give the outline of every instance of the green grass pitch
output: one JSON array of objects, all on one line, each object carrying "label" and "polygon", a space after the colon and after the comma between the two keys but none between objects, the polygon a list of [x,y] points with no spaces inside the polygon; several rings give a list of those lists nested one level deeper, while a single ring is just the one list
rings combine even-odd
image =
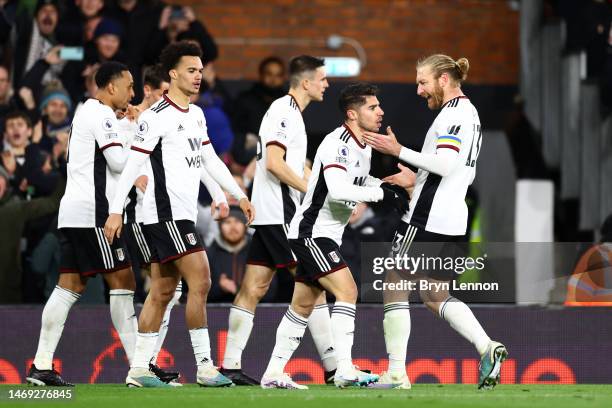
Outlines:
[{"label": "green grass pitch", "polygon": [[346,389],[341,390],[328,386],[311,386],[309,390],[300,391],[278,390],[263,390],[257,387],[238,387],[218,389],[202,388],[192,385],[171,389],[129,389],[122,385],[94,385],[86,384],[73,387],[74,397],[73,401],[31,402],[7,400],[8,389],[39,389],[34,387],[0,385],[0,406],[23,407],[64,406],[72,408],[83,407],[90,408],[163,407],[180,408],[199,407],[241,408],[344,407],[356,408],[361,407],[375,408],[386,407],[419,407],[436,408],[440,407],[533,408],[548,407],[559,408],[612,407],[612,385],[501,385],[491,391],[478,391],[474,385],[459,385],[419,384],[413,386],[412,390]]}]

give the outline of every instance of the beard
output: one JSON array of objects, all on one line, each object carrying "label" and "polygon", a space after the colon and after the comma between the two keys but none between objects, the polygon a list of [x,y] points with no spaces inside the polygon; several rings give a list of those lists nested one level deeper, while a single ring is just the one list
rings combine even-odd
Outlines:
[{"label": "beard", "polygon": [[444,93],[441,87],[436,83],[434,87],[434,91],[431,95],[431,99],[432,103],[431,104],[430,109],[435,110],[440,109],[442,106],[444,97]]}]

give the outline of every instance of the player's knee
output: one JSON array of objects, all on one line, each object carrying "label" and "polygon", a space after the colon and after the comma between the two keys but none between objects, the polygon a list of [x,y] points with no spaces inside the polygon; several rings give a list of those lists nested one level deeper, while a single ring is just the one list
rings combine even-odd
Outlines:
[{"label": "player's knee", "polygon": [[210,278],[206,278],[194,283],[193,282],[189,284],[189,294],[197,297],[198,298],[206,299],[211,287],[211,282]]},{"label": "player's knee", "polygon": [[358,296],[358,291],[356,285],[354,285],[338,290],[334,295],[337,301],[339,301],[356,304]]},{"label": "player's knee", "polygon": [[160,307],[166,307],[171,300],[174,295],[174,288],[169,286],[167,287],[158,288],[154,289],[152,288],[149,294],[151,301]]},{"label": "player's knee", "polygon": [[314,309],[315,301],[309,301],[304,299],[300,300],[296,300],[294,299],[291,304],[291,309],[299,315],[305,318],[308,318]]}]

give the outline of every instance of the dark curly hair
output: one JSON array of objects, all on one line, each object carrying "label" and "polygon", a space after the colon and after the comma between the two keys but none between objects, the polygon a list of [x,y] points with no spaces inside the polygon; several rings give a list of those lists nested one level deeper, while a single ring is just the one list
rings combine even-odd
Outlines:
[{"label": "dark curly hair", "polygon": [[191,40],[184,40],[175,43],[171,43],[162,50],[160,57],[160,63],[164,72],[168,76],[168,72],[176,67],[183,56],[187,56],[202,57],[202,51],[198,43]]}]

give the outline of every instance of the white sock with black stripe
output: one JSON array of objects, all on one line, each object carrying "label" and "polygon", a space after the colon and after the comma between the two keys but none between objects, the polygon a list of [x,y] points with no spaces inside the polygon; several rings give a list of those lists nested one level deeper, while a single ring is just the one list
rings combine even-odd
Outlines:
[{"label": "white sock with black stripe", "polygon": [[136,334],[138,331],[138,326],[137,317],[134,308],[134,291],[123,289],[113,289],[109,291],[110,297],[110,309],[111,319],[116,330],[119,336],[129,362],[132,362],[134,354],[136,339]]},{"label": "white sock with black stripe", "polygon": [[253,326],[254,314],[247,310],[233,304],[230,309],[228,321],[228,329],[227,340],[222,367],[228,369],[241,369],[241,360],[242,354],[250,336]]},{"label": "white sock with black stripe", "polygon": [[331,327],[331,320],[327,304],[316,305],[308,320],[308,329],[309,329],[325,370],[326,371],[334,371],[337,367],[335,352],[333,345],[333,337]]},{"label": "white sock with black stripe", "polygon": [[196,362],[197,367],[206,366],[212,366],[213,362],[211,357],[211,353],[209,333],[207,327],[204,327],[196,329],[190,329],[189,332]]},{"label": "white sock with black stripe", "polygon": [[409,340],[411,328],[411,320],[409,306],[409,302],[392,302],[384,305],[384,318],[383,323],[385,342],[389,360],[388,372],[394,375],[403,376],[406,372],[406,363],[407,345]]},{"label": "white sock with black stripe", "polygon": [[307,318],[300,316],[289,307],[277,329],[276,336],[276,342],[270,360],[263,377],[282,374],[287,363],[299,345],[306,329],[308,321]]},{"label": "white sock with black stripe", "polygon": [[179,300],[182,295],[182,282],[179,281],[177,286],[173,297],[168,304],[165,311],[160,328],[159,335],[157,342],[154,349],[154,356],[152,364],[156,365],[157,361],[158,355],[162,347],[166,337],[168,330],[172,308],[177,304]]},{"label": "white sock with black stripe", "polygon": [[151,332],[145,333],[137,332],[134,356],[130,366],[132,369],[139,368],[149,370],[149,364],[153,358],[153,352],[159,333],[157,332]]},{"label": "white sock with black stripe", "polygon": [[46,303],[42,313],[40,336],[36,354],[34,360],[35,367],[40,370],[52,370],[53,356],[61,337],[66,319],[71,308],[80,297],[78,293],[56,286]]},{"label": "white sock with black stripe", "polygon": [[337,362],[337,372],[339,375],[348,374],[353,371],[353,366],[351,353],[354,337],[355,321],[356,305],[351,303],[337,301],[334,305],[331,317],[332,332]]},{"label": "white sock with black stripe", "polygon": [[450,295],[441,305],[439,311],[440,317],[447,321],[453,329],[474,345],[476,349],[481,356],[485,353],[491,340],[482,327],[468,306],[464,303]]}]

